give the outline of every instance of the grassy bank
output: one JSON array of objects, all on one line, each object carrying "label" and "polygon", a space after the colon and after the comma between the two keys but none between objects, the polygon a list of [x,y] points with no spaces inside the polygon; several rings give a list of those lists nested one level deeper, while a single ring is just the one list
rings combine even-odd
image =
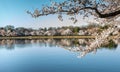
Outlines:
[{"label": "grassy bank", "polygon": [[[44,39],[53,38],[57,39],[66,38],[76,38],[80,39],[91,38],[95,38],[95,36],[19,36],[15,37],[0,37],[0,39]],[[115,38],[115,36],[111,36],[111,38]]]}]

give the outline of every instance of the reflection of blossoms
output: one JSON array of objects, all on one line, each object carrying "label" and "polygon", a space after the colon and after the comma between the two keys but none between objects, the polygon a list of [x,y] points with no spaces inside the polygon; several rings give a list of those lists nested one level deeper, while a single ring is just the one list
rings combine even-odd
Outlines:
[{"label": "reflection of blossoms", "polygon": [[[39,44],[41,46],[48,46],[52,47],[55,46],[63,48],[72,52],[79,53],[78,57],[83,57],[87,54],[93,52],[95,55],[96,53],[98,48],[101,48],[96,44],[100,44],[99,43],[99,39],[98,42],[94,41],[94,39],[38,39],[34,40],[0,40],[0,46],[5,46],[2,48],[11,49],[15,48],[15,46],[18,47],[16,46],[24,48],[26,46],[28,45],[26,44]],[[112,43],[110,43],[109,42],[107,38],[107,40],[102,40],[105,41],[105,44],[102,44],[102,42],[100,42],[102,45],[103,46],[107,46],[107,44],[109,48],[109,43],[111,45],[110,46],[113,45],[112,49],[113,47],[113,49],[116,48],[114,44],[116,44],[114,43],[118,44],[120,43],[120,39],[113,39],[113,41],[109,41]]]},{"label": "reflection of blossoms", "polygon": [[[95,41],[92,42],[90,46],[86,47],[86,49],[82,52],[80,56],[82,57],[86,55],[88,53],[92,51],[97,48],[101,48],[99,47],[101,46],[105,43],[109,41],[109,38],[110,34],[119,29],[116,27],[118,24],[114,24],[114,25],[105,30],[100,34],[102,35],[96,36]],[[113,28],[113,26],[114,26],[114,27]],[[119,38],[119,37],[118,36],[118,38]]]}]

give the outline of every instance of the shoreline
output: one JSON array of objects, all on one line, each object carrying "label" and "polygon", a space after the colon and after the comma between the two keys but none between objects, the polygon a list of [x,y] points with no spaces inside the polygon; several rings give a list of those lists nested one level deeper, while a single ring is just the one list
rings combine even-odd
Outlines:
[{"label": "shoreline", "polygon": [[[15,36],[13,37],[0,37],[0,40],[5,39],[66,39],[64,38],[69,39],[73,39],[71,38],[75,39],[73,38],[78,39],[94,39],[96,37],[94,36]],[[110,36],[110,38],[118,38],[115,36]]]}]

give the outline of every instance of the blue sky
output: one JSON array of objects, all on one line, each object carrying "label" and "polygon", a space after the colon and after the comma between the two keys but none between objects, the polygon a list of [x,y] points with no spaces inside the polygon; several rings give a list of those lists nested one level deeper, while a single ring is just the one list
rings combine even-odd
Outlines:
[{"label": "blue sky", "polygon": [[[32,28],[47,27],[54,27],[67,25],[66,26],[72,25],[74,24],[70,21],[68,21],[66,16],[65,15],[64,20],[65,21],[61,22],[57,19],[57,15],[52,15],[40,17],[36,19],[33,18],[25,12],[28,10],[33,11],[34,9],[39,8],[39,9],[43,7],[42,6],[43,4],[47,5],[45,4],[49,5],[50,4],[50,0],[0,0],[0,27],[3,27],[7,25],[14,25],[16,27],[23,27]],[[59,2],[64,0],[53,0]],[[74,25],[78,25],[79,27],[80,23]],[[85,22],[80,21],[83,23]]]}]

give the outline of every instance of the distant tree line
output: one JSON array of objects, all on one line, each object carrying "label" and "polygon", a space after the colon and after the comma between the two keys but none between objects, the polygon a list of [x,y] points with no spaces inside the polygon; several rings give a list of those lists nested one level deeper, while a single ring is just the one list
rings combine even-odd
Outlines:
[{"label": "distant tree line", "polygon": [[[80,27],[77,26],[73,27],[75,26],[70,26],[56,27],[43,28],[35,29],[30,28],[20,27],[15,28],[14,26],[10,25],[8,25],[4,27],[0,27],[0,36],[64,36],[79,35],[99,35],[102,30],[103,32],[103,30],[108,28],[110,26],[107,25],[103,27],[95,24],[89,24],[88,26],[84,26]],[[119,33],[117,32],[113,34]],[[119,31],[120,33],[120,30],[118,30]]]}]

